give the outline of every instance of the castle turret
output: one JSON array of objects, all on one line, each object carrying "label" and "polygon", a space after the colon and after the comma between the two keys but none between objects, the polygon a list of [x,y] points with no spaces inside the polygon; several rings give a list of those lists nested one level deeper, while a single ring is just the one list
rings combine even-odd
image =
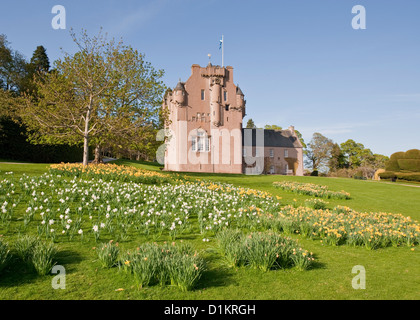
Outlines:
[{"label": "castle turret", "polygon": [[237,107],[243,108],[245,105],[244,95],[239,86],[237,86],[236,91],[236,99]]},{"label": "castle turret", "polygon": [[236,88],[236,100],[237,108],[241,109],[242,111],[242,117],[246,116],[245,115],[245,105],[246,101],[244,99],[244,95],[238,85]]},{"label": "castle turret", "polygon": [[221,100],[220,98],[221,92],[221,88],[220,81],[217,77],[216,79],[211,79],[212,82],[210,88],[210,102],[211,120],[212,122],[215,126],[219,126],[221,121],[220,108],[220,104]]},{"label": "castle turret", "polygon": [[185,101],[185,89],[184,85],[180,80],[174,89],[173,94],[173,99],[176,104],[180,106],[184,105]]}]

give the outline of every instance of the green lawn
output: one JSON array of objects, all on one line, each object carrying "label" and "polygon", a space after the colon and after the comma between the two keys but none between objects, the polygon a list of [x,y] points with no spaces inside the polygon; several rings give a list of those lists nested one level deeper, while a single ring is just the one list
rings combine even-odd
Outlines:
[{"label": "green lawn", "polygon": [[[208,268],[194,291],[182,292],[175,288],[154,286],[137,290],[132,279],[116,269],[102,269],[93,248],[99,245],[93,241],[79,242],[61,242],[57,244],[61,250],[57,262],[66,267],[66,290],[54,290],[51,286],[53,275],[41,277],[35,275],[24,266],[19,264],[4,271],[0,276],[0,299],[166,299],[170,300],[181,299],[368,299],[420,299],[420,255],[418,246],[413,250],[408,247],[391,247],[370,251],[362,247],[334,246],[323,245],[319,240],[311,240],[296,236],[302,247],[315,253],[316,263],[312,269],[305,271],[298,271],[293,269],[272,271],[264,273],[247,268],[232,269],[227,267],[215,247],[215,241],[203,242],[201,234],[185,234],[180,238],[191,243],[201,251],[208,264]],[[331,208],[337,204],[347,206],[359,211],[378,211],[400,213],[420,221],[420,188],[397,184],[336,178],[276,176],[257,176],[186,173],[189,177],[200,179],[225,182],[246,187],[263,190],[282,197],[283,204],[291,204],[295,199],[299,204],[309,197],[283,191],[272,186],[273,181],[289,180],[327,185],[334,191],[345,190],[351,194],[351,200],[327,200]],[[8,172],[12,171],[16,174],[38,175],[47,171],[48,164],[8,164],[0,163],[0,179]],[[366,268],[366,290],[356,290],[352,288],[352,267],[360,264]],[[160,170],[158,164],[119,160],[115,163],[131,165],[152,170]],[[123,248],[133,248],[145,239],[139,238],[134,241],[128,241],[119,245]],[[3,240],[12,242],[17,236],[16,231],[3,234]]]}]

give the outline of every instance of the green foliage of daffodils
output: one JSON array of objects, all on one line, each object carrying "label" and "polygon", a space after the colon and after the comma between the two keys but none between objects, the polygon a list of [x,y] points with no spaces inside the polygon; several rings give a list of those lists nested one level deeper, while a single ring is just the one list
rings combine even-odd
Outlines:
[{"label": "green foliage of daffodils", "polygon": [[7,243],[4,243],[0,238],[0,272],[7,266],[9,262],[11,257],[9,248]]},{"label": "green foliage of daffodils", "polygon": [[103,243],[99,248],[98,246],[97,251],[98,257],[101,263],[104,268],[110,268],[116,266],[118,263],[119,251],[118,243],[114,244],[112,240],[108,243]]},{"label": "green foliage of daffodils", "polygon": [[55,259],[58,251],[57,247],[52,243],[45,243],[39,242],[33,247],[32,259],[32,263],[37,273],[42,276],[49,274],[52,269],[56,263]]},{"label": "green foliage of daffodils", "polygon": [[307,183],[302,183],[290,181],[283,181],[281,182],[274,182],[273,184],[274,186],[283,190],[293,192],[299,194],[312,196],[317,197],[331,199],[329,198],[338,199],[350,199],[350,193],[343,191],[333,191],[329,190],[328,186],[319,185],[315,184]]},{"label": "green foliage of daffodils", "polygon": [[175,243],[159,245],[155,243],[145,243],[137,248],[135,251],[129,251],[124,254],[120,261],[120,266],[122,270],[134,276],[137,285],[139,288],[153,284],[158,283],[162,286],[170,284],[179,288],[183,291],[187,291],[192,290],[200,278],[205,268],[204,260],[190,246],[181,244],[176,246]]},{"label": "green foliage of daffodils", "polygon": [[314,261],[313,254],[301,248],[296,241],[289,238],[283,237],[276,233],[270,232],[255,232],[245,235],[239,230],[226,229],[217,234],[217,238],[219,246],[224,257],[229,265],[234,267],[241,266],[246,266],[266,272],[272,269],[284,269],[290,267],[295,267],[300,270],[305,270],[309,268]]}]

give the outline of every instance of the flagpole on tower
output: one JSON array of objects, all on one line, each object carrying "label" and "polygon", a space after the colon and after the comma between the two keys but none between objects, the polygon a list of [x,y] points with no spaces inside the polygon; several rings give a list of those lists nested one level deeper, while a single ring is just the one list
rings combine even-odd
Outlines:
[{"label": "flagpole on tower", "polygon": [[222,69],[224,66],[224,37],[222,34],[222,41],[221,39],[222,43]]}]

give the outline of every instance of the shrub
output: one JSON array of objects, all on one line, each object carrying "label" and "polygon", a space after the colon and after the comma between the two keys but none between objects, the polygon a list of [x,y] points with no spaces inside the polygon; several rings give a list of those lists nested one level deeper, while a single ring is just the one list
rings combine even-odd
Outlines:
[{"label": "shrub", "polygon": [[328,172],[328,176],[331,177],[339,177],[350,178],[354,176],[356,171],[357,171],[356,169],[346,168],[340,168],[342,169],[331,170]]},{"label": "shrub", "polygon": [[415,172],[420,172],[420,159],[399,159],[398,162],[398,164],[401,170],[405,170]]},{"label": "shrub", "polygon": [[389,159],[385,166],[385,170],[388,171],[392,172],[393,171],[399,171],[400,169],[397,159]]},{"label": "shrub", "polygon": [[385,171],[387,172],[379,173],[379,175],[381,178],[382,179],[390,179],[394,181],[397,179],[402,180],[418,182],[420,182],[420,173],[404,172],[391,172]]},{"label": "shrub", "polygon": [[386,171],[378,174],[381,179],[392,179],[396,178],[396,176],[395,172],[390,171]]},{"label": "shrub", "polygon": [[403,159],[405,158],[405,152],[397,152],[393,153],[390,157],[390,160],[394,160]]},{"label": "shrub", "polygon": [[52,243],[48,243],[38,242],[33,249],[32,259],[32,263],[36,271],[40,275],[44,275],[48,274],[56,263],[54,260],[57,253],[57,247]]},{"label": "shrub", "polygon": [[110,268],[116,265],[117,265],[118,261],[119,250],[118,243],[114,244],[112,240],[108,243],[103,243],[97,250],[98,257],[102,265],[102,267],[106,268]]},{"label": "shrub", "polygon": [[319,174],[318,170],[313,170],[310,175],[311,176],[318,176]]},{"label": "shrub", "polygon": [[386,164],[386,171],[391,171],[398,172],[404,170],[416,172],[420,172],[420,150],[416,149],[412,149],[405,152],[397,152],[392,154],[389,160]]},{"label": "shrub", "polygon": [[420,173],[396,173],[396,178],[403,180],[409,181],[413,181],[420,182]]},{"label": "shrub", "polygon": [[0,272],[7,266],[9,262],[11,257],[9,248],[7,243],[3,243],[0,239]]},{"label": "shrub", "polygon": [[413,149],[406,151],[404,155],[404,159],[416,159],[420,160],[420,150],[418,149]]},{"label": "shrub", "polygon": [[392,154],[389,159],[385,166],[385,170],[388,171],[399,171],[400,169],[399,165],[398,164],[398,159],[404,159],[405,155],[405,152],[397,152],[393,154]]}]

